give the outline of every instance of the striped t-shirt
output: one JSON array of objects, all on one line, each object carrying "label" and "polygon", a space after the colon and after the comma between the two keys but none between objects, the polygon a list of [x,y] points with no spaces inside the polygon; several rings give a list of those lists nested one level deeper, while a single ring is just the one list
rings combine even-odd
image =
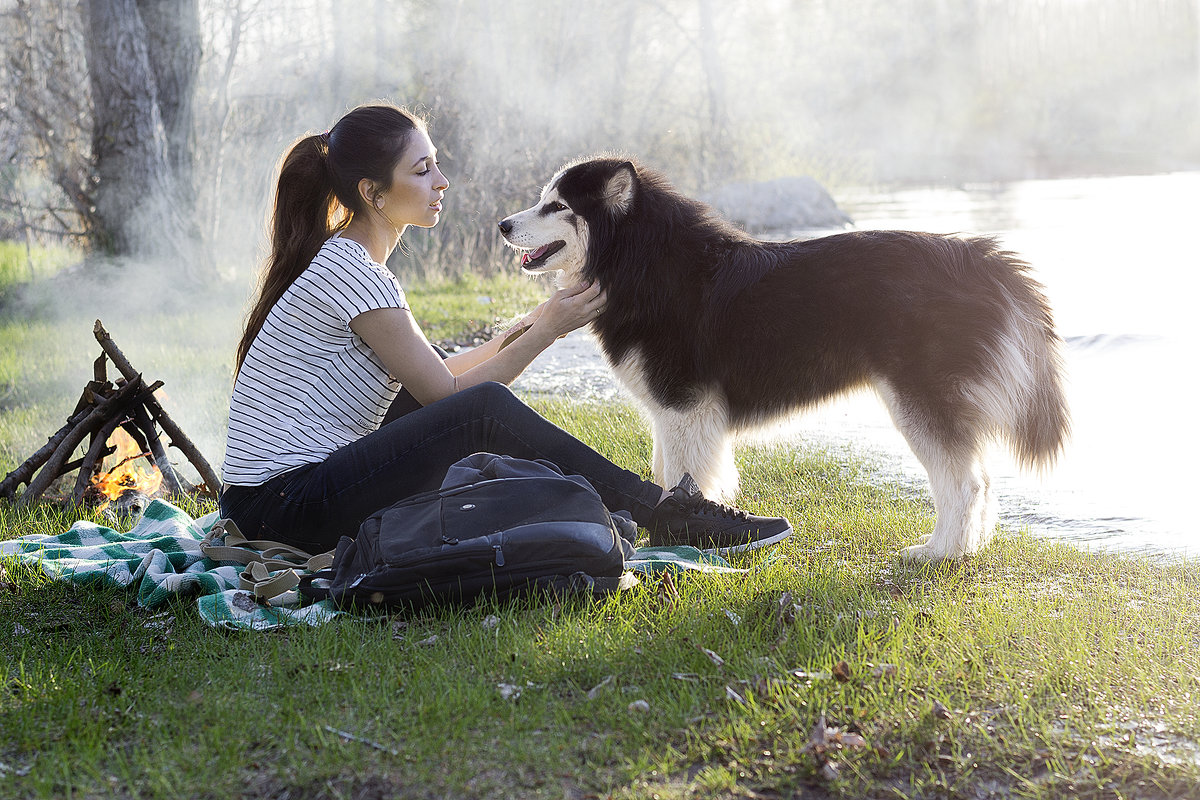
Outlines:
[{"label": "striped t-shirt", "polygon": [[408,308],[405,295],[393,273],[371,259],[363,245],[337,236],[328,240],[311,263],[273,307],[247,353],[236,380],[231,399],[223,478],[225,484],[254,486],[295,467],[320,462],[337,449],[377,429],[400,387],[374,353],[350,328],[350,321],[364,312],[379,308]]}]

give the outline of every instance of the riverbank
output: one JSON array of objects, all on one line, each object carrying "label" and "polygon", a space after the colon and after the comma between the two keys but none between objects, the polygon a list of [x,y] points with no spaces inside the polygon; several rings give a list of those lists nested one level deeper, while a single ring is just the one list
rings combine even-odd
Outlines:
[{"label": "riverbank", "polygon": [[[739,448],[744,508],[791,518],[797,533],[777,547],[734,560],[747,573],[682,580],[652,579],[603,603],[518,602],[364,620],[342,619],[316,629],[233,635],[206,627],[189,600],[147,613],[125,591],[68,587],[7,561],[0,579],[0,649],[7,654],[0,704],[0,795],[7,797],[270,798],[394,797],[902,797],[1185,798],[1200,781],[1200,563],[1086,552],[1008,528],[977,557],[955,565],[913,566],[894,557],[932,524],[926,493],[890,481],[867,462],[822,449],[758,446]],[[48,319],[0,325],[0,351],[14,387],[0,403],[0,451],[8,469],[62,412],[45,392],[61,384],[77,394],[91,370],[90,319],[80,337]],[[138,320],[155,338],[136,338],[105,319],[133,362],[151,378],[167,378],[172,416],[188,431],[221,416],[228,349],[200,312]],[[534,398],[541,411],[616,462],[644,474],[649,460],[649,434],[627,405]],[[0,502],[0,538],[61,532],[80,516],[45,504],[24,512]],[[453,302],[470,309],[501,292],[477,285]],[[189,504],[193,516],[210,511],[212,504]]]}]

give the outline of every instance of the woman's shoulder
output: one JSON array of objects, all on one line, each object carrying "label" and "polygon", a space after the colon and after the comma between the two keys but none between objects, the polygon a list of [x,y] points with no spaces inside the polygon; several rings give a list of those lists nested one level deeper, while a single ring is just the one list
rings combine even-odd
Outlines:
[{"label": "woman's shoulder", "polygon": [[325,241],[314,260],[313,264],[373,267],[381,266],[372,260],[369,253],[364,245],[351,239],[335,235]]},{"label": "woman's shoulder", "polygon": [[298,296],[313,298],[322,303],[332,303],[343,313],[352,316],[370,308],[389,306],[407,307],[404,291],[394,274],[386,267],[372,260],[365,247],[352,240],[336,237],[326,241],[309,266],[293,286]]},{"label": "woman's shoulder", "polygon": [[380,264],[372,259],[365,246],[353,240],[335,236],[325,242],[307,270],[313,273],[312,277],[336,273],[343,278],[355,274],[366,277],[382,278],[390,282],[396,281],[394,274],[384,265]]}]

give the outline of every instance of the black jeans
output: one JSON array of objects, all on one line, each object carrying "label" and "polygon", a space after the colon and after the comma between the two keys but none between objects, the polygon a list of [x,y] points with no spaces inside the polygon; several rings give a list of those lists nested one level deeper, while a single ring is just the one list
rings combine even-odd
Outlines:
[{"label": "black jeans", "polygon": [[409,496],[438,487],[451,463],[475,452],[489,452],[529,459],[546,459],[566,472],[587,478],[610,510],[624,510],[645,527],[663,489],[616,465],[534,411],[500,383],[486,383],[459,392],[439,402],[397,416],[372,433],[332,453],[325,461],[293,469],[258,486],[226,486],[220,497],[221,516],[232,519],[247,537],[273,539],[317,553],[334,547],[341,536],[355,536],[362,521],[376,511]]}]

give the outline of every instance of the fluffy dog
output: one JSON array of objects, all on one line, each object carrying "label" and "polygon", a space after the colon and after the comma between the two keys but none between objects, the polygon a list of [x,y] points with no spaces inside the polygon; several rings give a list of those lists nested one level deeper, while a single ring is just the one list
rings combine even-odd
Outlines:
[{"label": "fluffy dog", "polygon": [[661,174],[623,158],[600,157],[569,164],[552,177],[535,206],[501,220],[500,229],[509,244],[520,251],[525,272],[561,271],[560,283],[596,280],[607,293],[607,309],[591,326],[615,375],[647,413],[653,429],[653,473],[668,488],[689,471],[707,497],[731,500],[738,487],[732,446],[738,433],[754,429],[856,388],[873,386],[928,474],[937,517],[931,536],[904,552],[919,559],[955,558],[978,550],[993,534],[997,515],[983,457],[992,440],[1005,442],[1023,466],[1043,469],[1054,462],[1070,429],[1062,383],[1061,345],[1043,289],[1028,274],[1028,265],[987,237],[964,238],[903,231],[846,232],[805,241],[758,241],[719,218],[708,206],[679,194]]}]

